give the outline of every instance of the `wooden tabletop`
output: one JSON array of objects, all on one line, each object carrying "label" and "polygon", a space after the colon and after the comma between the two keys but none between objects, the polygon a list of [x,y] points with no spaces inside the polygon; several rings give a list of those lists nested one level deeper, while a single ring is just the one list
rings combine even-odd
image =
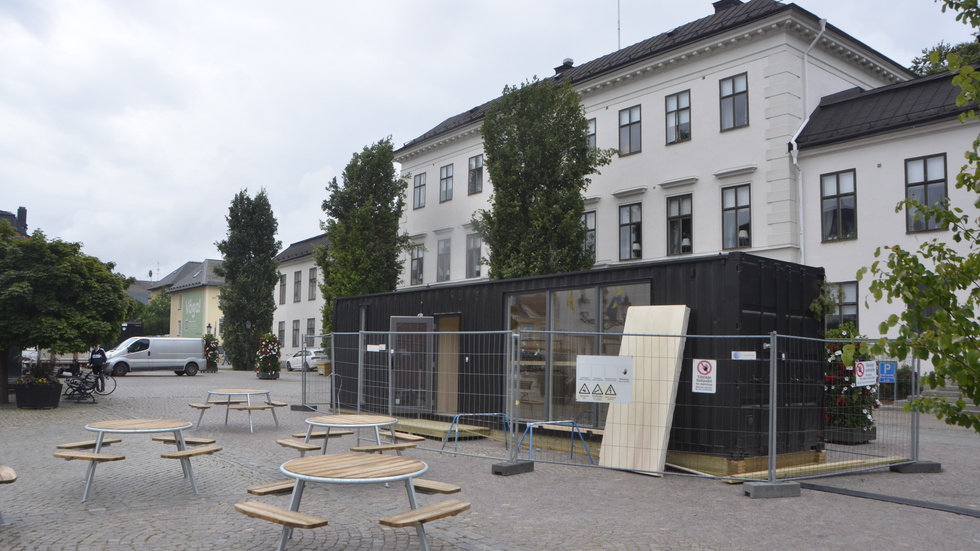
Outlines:
[{"label": "wooden tabletop", "polygon": [[339,483],[367,483],[393,481],[421,475],[428,469],[428,465],[418,459],[395,455],[352,453],[342,453],[304,457],[288,461],[281,466],[281,470],[285,475],[317,481]]},{"label": "wooden tabletop", "polygon": [[92,423],[84,427],[88,430],[110,432],[159,432],[179,430],[190,428],[193,424],[186,421],[170,419],[125,419],[121,420],[104,421]]},{"label": "wooden tabletop", "polygon": [[209,394],[224,394],[233,395],[238,394],[242,395],[251,394],[267,394],[270,392],[268,390],[258,389],[251,389],[244,388],[240,389],[222,389],[208,390]]},{"label": "wooden tabletop", "polygon": [[392,425],[398,422],[396,418],[388,416],[367,414],[343,414],[339,415],[327,415],[308,418],[305,422],[314,425],[343,428],[379,426]]}]

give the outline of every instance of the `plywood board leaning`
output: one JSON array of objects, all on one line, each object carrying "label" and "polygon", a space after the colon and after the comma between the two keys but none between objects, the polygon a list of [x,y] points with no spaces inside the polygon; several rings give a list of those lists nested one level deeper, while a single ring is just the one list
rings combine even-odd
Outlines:
[{"label": "plywood board leaning", "polygon": [[631,306],[627,312],[619,355],[633,357],[633,402],[629,404],[610,404],[607,415],[599,465],[621,469],[654,472],[663,472],[665,465],[667,447],[681,369],[682,357],[690,309],[683,305],[663,305],[659,306]]}]

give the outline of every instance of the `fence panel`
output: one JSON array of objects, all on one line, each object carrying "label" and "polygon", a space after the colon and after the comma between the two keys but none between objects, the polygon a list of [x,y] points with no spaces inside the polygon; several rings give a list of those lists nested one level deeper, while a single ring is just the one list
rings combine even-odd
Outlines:
[{"label": "fence panel", "polygon": [[[840,366],[834,355],[845,343],[775,335],[743,336],[645,335],[530,331],[510,332],[420,332],[402,331],[334,334],[330,343],[332,363],[329,378],[311,374],[303,380],[305,403],[350,411],[398,416],[400,430],[428,436],[423,448],[495,458],[607,467],[616,444],[606,431],[612,400],[591,400],[576,378],[580,357],[620,357],[620,350],[628,350],[637,369],[632,390],[643,394],[643,405],[628,410],[616,438],[627,433],[625,453],[641,456],[663,448],[661,435],[669,435],[664,465],[645,463],[630,470],[657,472],[676,470],[713,477],[760,480],[807,478],[876,468],[917,459],[914,414],[902,411],[901,404],[912,390],[912,370],[891,359],[879,358],[868,369],[893,361],[894,382],[880,384],[877,377],[856,378],[855,366]],[[680,363],[658,342],[682,341]],[[627,348],[623,339],[634,339]]]}]

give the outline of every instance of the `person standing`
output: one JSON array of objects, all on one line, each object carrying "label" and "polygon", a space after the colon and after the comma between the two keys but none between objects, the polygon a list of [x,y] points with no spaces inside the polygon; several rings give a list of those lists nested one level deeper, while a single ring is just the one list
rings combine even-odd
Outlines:
[{"label": "person standing", "polygon": [[94,372],[99,373],[102,367],[105,363],[107,359],[106,353],[99,343],[93,347],[89,361],[89,366]]}]

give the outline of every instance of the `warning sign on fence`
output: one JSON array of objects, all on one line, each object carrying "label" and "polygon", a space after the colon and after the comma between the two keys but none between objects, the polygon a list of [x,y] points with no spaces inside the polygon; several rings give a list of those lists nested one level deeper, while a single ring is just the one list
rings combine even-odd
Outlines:
[{"label": "warning sign on fence", "polygon": [[697,393],[707,393],[716,394],[717,365],[715,360],[694,359],[692,362],[693,371],[692,376],[692,392]]},{"label": "warning sign on fence", "polygon": [[859,386],[871,386],[877,384],[877,361],[859,361],[855,363],[854,375],[856,380],[855,383]]},{"label": "warning sign on fence", "polygon": [[576,402],[619,403],[632,403],[633,357],[625,356],[596,356],[578,355],[576,363],[577,389]]}]

